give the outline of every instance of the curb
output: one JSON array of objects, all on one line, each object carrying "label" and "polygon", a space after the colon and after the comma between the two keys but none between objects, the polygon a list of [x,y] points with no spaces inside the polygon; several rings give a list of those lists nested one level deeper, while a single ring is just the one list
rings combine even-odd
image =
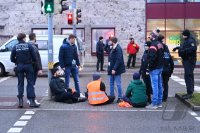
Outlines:
[{"label": "curb", "polygon": [[192,103],[191,103],[187,100],[183,99],[181,95],[176,93],[175,96],[175,97],[185,104],[185,105],[189,107],[194,111],[200,111],[200,106],[197,106]]}]

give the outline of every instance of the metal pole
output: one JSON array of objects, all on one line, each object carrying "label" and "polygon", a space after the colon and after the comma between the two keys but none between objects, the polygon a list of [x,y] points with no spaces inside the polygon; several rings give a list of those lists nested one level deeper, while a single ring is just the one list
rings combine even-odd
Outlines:
[{"label": "metal pole", "polygon": [[[48,78],[49,84],[52,76],[50,69],[54,68],[53,67],[53,15],[54,14],[50,13],[48,15]],[[49,86],[48,93],[48,98],[51,99],[52,97],[51,91]]]},{"label": "metal pole", "polygon": [[[76,35],[76,22],[77,21],[73,22],[73,35],[77,36]],[[72,10],[74,11],[76,8],[76,0],[73,0],[72,5]],[[74,16],[73,15],[73,17],[74,17]],[[75,19],[76,19],[76,18],[75,17]]]}]

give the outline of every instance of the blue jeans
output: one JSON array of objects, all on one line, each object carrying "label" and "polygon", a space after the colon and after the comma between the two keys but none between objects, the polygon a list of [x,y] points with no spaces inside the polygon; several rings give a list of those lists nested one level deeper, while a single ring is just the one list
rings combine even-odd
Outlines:
[{"label": "blue jeans", "polygon": [[28,99],[35,98],[34,82],[34,73],[33,69],[32,64],[19,64],[17,65],[17,69],[18,85],[18,97],[21,98],[25,95],[23,95],[24,91],[24,78],[26,75],[27,83],[27,88],[26,86],[27,92],[27,97]]},{"label": "blue jeans", "polygon": [[114,82],[116,82],[118,90],[118,98],[123,98],[122,93],[121,80],[121,75],[110,75],[110,96],[115,96],[114,91]]},{"label": "blue jeans", "polygon": [[71,73],[73,78],[74,79],[75,89],[77,93],[80,93],[79,80],[78,68],[76,67],[66,67],[65,70],[65,82],[67,89],[69,88],[70,76]]},{"label": "blue jeans", "polygon": [[153,92],[152,103],[154,105],[158,105],[162,103],[163,92],[162,79],[162,71],[163,69],[161,68],[159,69],[155,69],[157,70],[150,71],[150,75],[152,87]]}]

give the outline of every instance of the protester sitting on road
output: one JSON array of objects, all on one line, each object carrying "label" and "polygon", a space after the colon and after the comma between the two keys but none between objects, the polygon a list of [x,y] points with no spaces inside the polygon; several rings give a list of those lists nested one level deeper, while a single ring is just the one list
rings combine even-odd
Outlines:
[{"label": "protester sitting on road", "polygon": [[140,79],[140,74],[138,73],[134,73],[133,75],[133,79],[130,83],[128,87],[126,93],[126,97],[125,95],[123,99],[126,103],[127,102],[134,107],[145,107],[147,103],[147,101],[146,88],[144,84]]},{"label": "protester sitting on road", "polygon": [[101,74],[96,73],[94,74],[93,75],[93,82],[92,80],[89,84],[88,82],[87,88],[86,97],[88,97],[89,104],[93,105],[108,104],[113,102],[115,98],[114,96],[107,96],[106,92],[104,91],[106,91],[106,87],[104,83],[103,84],[102,79],[100,75]]},{"label": "protester sitting on road", "polygon": [[52,68],[52,72],[53,78],[52,76],[49,86],[50,84],[50,88],[52,92],[53,96],[55,96],[54,100],[57,102],[62,102],[71,103],[82,102],[87,100],[88,99],[79,97],[79,93],[76,92],[76,91],[69,88],[66,88],[66,86],[64,80],[60,79],[59,76],[61,75],[59,70],[58,68],[54,68],[53,70]]}]

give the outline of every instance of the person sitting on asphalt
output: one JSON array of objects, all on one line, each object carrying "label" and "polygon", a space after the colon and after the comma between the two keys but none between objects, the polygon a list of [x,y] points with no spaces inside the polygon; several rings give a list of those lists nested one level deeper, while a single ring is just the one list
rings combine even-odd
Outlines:
[{"label": "person sitting on asphalt", "polygon": [[53,70],[52,68],[52,75],[53,75],[50,82],[50,88],[52,92],[53,96],[55,96],[54,100],[57,102],[62,102],[71,103],[82,102],[87,100],[87,98],[83,98],[79,97],[79,93],[76,92],[76,91],[69,88],[66,88],[66,86],[64,80],[60,79],[61,74],[58,68],[54,68]]},{"label": "person sitting on asphalt", "polygon": [[133,75],[133,79],[128,86],[126,93],[126,96],[123,97],[123,99],[126,103],[127,102],[134,107],[144,107],[146,106],[148,97],[147,98],[146,92],[146,88],[144,84],[140,79],[140,74],[138,73],[134,73]]},{"label": "person sitting on asphalt", "polygon": [[96,73],[94,74],[93,75],[93,82],[92,80],[89,84],[88,82],[87,88],[87,92],[85,94],[88,99],[89,103],[89,104],[94,105],[99,105],[112,103],[114,101],[115,97],[111,96],[107,96],[106,92],[104,91],[106,91],[106,87],[104,83],[103,84],[102,79],[100,75],[101,74]]}]

